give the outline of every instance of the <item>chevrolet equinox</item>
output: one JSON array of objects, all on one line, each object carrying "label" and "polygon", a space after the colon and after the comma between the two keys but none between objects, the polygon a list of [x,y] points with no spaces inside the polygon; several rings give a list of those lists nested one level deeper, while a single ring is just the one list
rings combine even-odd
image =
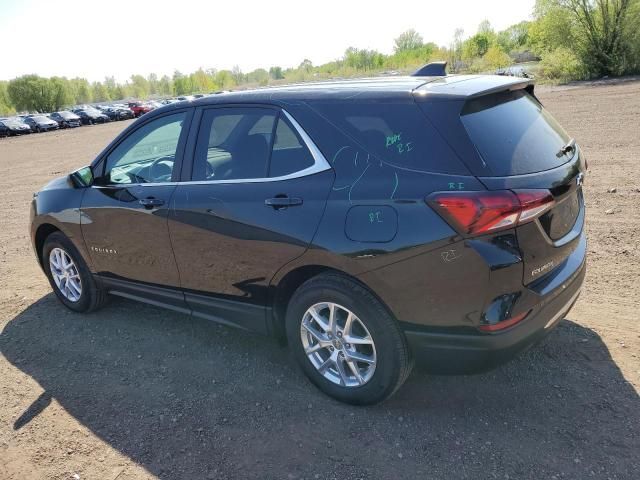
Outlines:
[{"label": "chevrolet equinox", "polygon": [[31,237],[35,253],[59,300],[76,313],[99,309],[112,294],[285,339],[302,370],[321,391],[346,403],[369,404],[385,400],[402,385],[415,363],[433,373],[466,373],[487,370],[535,343],[555,327],[574,304],[584,281],[586,244],[582,184],[587,165],[579,148],[536,98],[531,80],[500,76],[435,75],[425,71],[412,76],[328,82],[232,92],[167,105],[142,116],[110,143],[90,165],[51,182],[34,195],[31,210]]}]

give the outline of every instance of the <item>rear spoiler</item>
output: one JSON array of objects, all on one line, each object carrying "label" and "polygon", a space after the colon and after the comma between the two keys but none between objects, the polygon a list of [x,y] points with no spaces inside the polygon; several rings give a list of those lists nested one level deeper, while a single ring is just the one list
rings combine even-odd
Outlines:
[{"label": "rear spoiler", "polygon": [[529,93],[533,95],[534,89],[534,83],[532,79],[491,75],[449,75],[442,78],[429,80],[414,90],[413,92],[416,99],[429,97],[431,98],[435,97],[452,99],[457,98],[469,99],[504,91],[510,91],[524,89]]}]

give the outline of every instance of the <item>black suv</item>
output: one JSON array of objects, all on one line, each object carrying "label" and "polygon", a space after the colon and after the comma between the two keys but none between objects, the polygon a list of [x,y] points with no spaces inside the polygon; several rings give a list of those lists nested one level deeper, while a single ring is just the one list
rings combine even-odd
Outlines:
[{"label": "black suv", "polygon": [[232,92],[164,106],[145,115],[120,134],[89,166],[49,183],[33,198],[31,236],[36,255],[60,301],[74,311],[86,312],[99,308],[109,293],[286,339],[304,372],[323,392],[348,403],[367,404],[387,399],[405,381],[414,362],[433,372],[459,373],[486,370],[544,337],[572,307],[584,282],[586,245],[582,185],[586,164],[578,148],[535,97],[531,80],[500,76],[444,76],[364,79]]}]

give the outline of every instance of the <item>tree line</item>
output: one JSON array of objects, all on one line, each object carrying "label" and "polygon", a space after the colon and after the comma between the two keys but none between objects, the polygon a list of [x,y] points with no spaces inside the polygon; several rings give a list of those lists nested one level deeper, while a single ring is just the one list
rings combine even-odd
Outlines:
[{"label": "tree line", "polygon": [[42,77],[34,74],[0,82],[0,114],[11,114],[17,111],[54,111],[70,105],[120,100],[128,98],[142,99],[204,93],[241,87],[305,81],[328,78],[361,76],[384,72],[408,72],[431,60],[448,60],[450,72],[459,73],[490,72],[522,61],[537,60],[536,75],[544,79],[563,82],[571,80],[640,73],[640,0],[536,0],[531,21],[522,21],[501,31],[495,31],[488,20],[482,21],[476,32],[467,37],[461,29],[456,30],[451,43],[445,47],[426,41],[414,29],[403,32],[394,41],[393,53],[386,54],[373,50],[348,47],[340,59],[320,65],[305,59],[295,68],[273,66],[269,69],[261,68],[245,73],[237,66],[230,70],[203,69],[187,74],[177,71],[171,76],[133,75],[125,82],[116,82],[112,76],[101,82],[90,82],[84,78]]}]

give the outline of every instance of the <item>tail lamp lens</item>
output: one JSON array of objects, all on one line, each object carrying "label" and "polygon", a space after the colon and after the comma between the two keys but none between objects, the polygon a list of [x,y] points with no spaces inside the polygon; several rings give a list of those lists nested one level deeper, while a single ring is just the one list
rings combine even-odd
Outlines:
[{"label": "tail lamp lens", "polygon": [[436,192],[427,198],[427,202],[433,207],[457,230],[463,234],[474,235],[492,232],[510,228],[531,221],[550,209],[554,204],[553,195],[547,190],[535,189],[515,190],[464,192]]}]

